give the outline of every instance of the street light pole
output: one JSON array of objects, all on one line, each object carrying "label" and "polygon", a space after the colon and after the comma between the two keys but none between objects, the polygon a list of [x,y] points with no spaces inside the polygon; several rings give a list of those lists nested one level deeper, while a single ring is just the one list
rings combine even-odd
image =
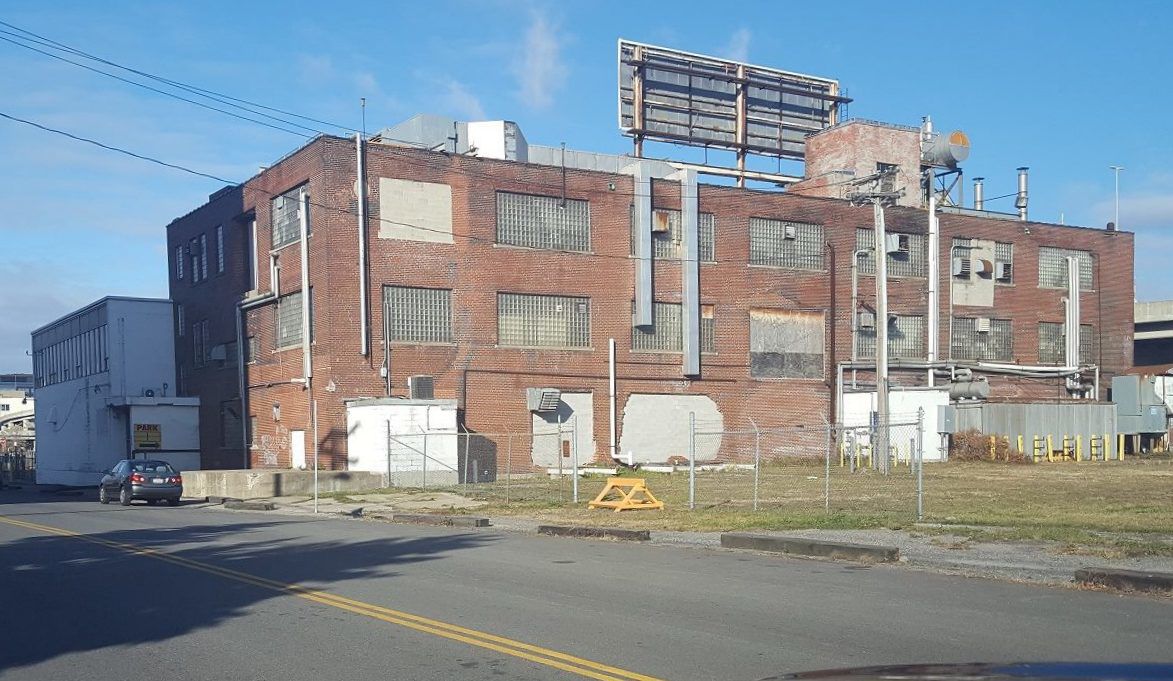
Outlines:
[{"label": "street light pole", "polygon": [[1119,175],[1122,170],[1124,170],[1124,167],[1115,165],[1110,165],[1109,168],[1114,171],[1115,183],[1115,203],[1114,224],[1116,229],[1120,230],[1119,213]]}]

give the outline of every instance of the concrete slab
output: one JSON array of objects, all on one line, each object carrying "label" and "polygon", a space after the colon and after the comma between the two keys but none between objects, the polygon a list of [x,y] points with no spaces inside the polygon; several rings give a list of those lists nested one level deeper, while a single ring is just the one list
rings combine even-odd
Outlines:
[{"label": "concrete slab", "polygon": [[798,537],[785,537],[745,533],[722,533],[720,545],[724,548],[743,549],[800,556],[846,560],[871,563],[899,561],[899,551],[898,547],[866,545],[837,542]]},{"label": "concrete slab", "polygon": [[1105,568],[1083,568],[1075,571],[1075,578],[1076,582],[1087,585],[1102,586],[1115,589],[1129,591],[1168,592],[1173,592],[1173,573]]},{"label": "concrete slab", "polygon": [[637,530],[621,528],[592,527],[588,526],[572,526],[540,525],[537,529],[537,533],[554,536],[577,537],[602,538],[630,541],[650,541],[650,530]]},{"label": "concrete slab", "polygon": [[464,527],[486,527],[490,524],[488,518],[468,516],[452,516],[432,514],[394,514],[389,517],[393,522]]}]

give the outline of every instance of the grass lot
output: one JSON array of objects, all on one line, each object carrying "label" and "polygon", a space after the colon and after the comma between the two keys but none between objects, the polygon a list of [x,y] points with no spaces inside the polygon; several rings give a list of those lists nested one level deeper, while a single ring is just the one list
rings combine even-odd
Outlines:
[{"label": "grass lot", "polygon": [[[1173,555],[1173,461],[1154,459],[1121,462],[1047,463],[1028,465],[973,463],[926,464],[924,472],[924,522],[941,527],[917,526],[917,532],[938,532],[980,539],[1060,541],[1078,550],[1097,547],[1107,555]],[[904,466],[888,477],[869,472],[853,473],[835,466],[830,477],[830,511],[824,507],[825,476],[822,464],[765,465],[760,473],[760,511],[752,511],[753,471],[698,472],[696,480],[697,510],[688,511],[688,472],[671,474],[637,473],[667,508],[662,511],[627,511],[587,510],[586,503],[604,486],[603,476],[580,480],[580,505],[571,505],[571,481],[532,477],[452,489],[489,503],[475,512],[492,515],[525,515],[553,522],[673,530],[717,531],[743,529],[848,528],[911,528],[916,521],[916,480]]]}]

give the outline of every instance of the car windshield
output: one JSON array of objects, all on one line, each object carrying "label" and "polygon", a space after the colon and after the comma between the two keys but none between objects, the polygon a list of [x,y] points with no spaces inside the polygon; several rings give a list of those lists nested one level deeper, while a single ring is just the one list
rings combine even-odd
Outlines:
[{"label": "car windshield", "polygon": [[175,471],[168,463],[160,461],[137,461],[131,463],[130,468],[131,472],[151,474],[157,474],[174,475]]}]

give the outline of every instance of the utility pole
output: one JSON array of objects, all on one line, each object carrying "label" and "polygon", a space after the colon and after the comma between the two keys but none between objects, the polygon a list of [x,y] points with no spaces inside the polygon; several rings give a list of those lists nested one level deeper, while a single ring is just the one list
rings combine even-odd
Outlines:
[{"label": "utility pole", "polygon": [[1115,204],[1114,223],[1115,229],[1120,230],[1119,213],[1119,178],[1120,172],[1124,170],[1124,167],[1116,165],[1110,165],[1109,168],[1114,171],[1115,181]]},{"label": "utility pole", "polygon": [[887,474],[890,468],[889,453],[889,408],[887,280],[887,259],[888,251],[884,208],[893,204],[902,194],[898,191],[880,191],[883,185],[894,187],[896,170],[892,169],[862,178],[852,183],[857,189],[848,196],[853,205],[859,206],[871,204],[874,212],[874,249],[876,296],[875,313],[876,317],[875,366],[877,397],[877,428],[872,451],[872,464],[882,473]]}]

